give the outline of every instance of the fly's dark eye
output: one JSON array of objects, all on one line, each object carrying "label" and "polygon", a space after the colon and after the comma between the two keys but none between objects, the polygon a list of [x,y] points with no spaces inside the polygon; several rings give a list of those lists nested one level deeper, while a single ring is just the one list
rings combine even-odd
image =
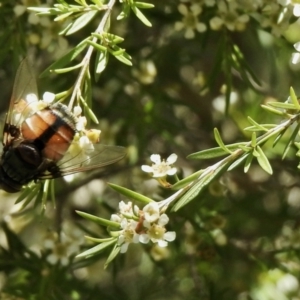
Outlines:
[{"label": "fly's dark eye", "polygon": [[42,160],[40,153],[34,145],[22,143],[17,148],[20,155],[24,161],[33,166],[37,167],[41,164]]}]

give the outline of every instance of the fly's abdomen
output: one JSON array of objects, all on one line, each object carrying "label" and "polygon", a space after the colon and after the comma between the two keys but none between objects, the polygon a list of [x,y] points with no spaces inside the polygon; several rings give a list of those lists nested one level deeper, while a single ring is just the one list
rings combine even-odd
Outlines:
[{"label": "fly's abdomen", "polygon": [[58,103],[48,108],[38,111],[24,121],[21,126],[21,132],[23,139],[32,143],[39,149],[44,157],[45,158],[55,162],[59,161],[64,155],[68,149],[75,135],[75,120],[73,116],[63,105]]}]

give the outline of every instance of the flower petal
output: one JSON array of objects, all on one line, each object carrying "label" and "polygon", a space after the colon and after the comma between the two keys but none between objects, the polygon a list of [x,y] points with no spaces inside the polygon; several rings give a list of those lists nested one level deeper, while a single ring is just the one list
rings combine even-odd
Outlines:
[{"label": "flower petal", "polygon": [[174,164],[177,160],[178,156],[174,153],[170,155],[167,159],[167,163],[170,164]]},{"label": "flower petal", "polygon": [[47,102],[48,103],[52,103],[55,99],[55,94],[54,94],[50,92],[45,92],[43,95],[43,101]]},{"label": "flower petal", "polygon": [[158,225],[162,226],[166,225],[169,221],[169,217],[165,214],[163,214],[159,217],[158,224]]},{"label": "flower petal", "polygon": [[143,234],[139,235],[139,241],[144,244],[147,244],[148,243],[150,239],[148,234]]},{"label": "flower petal", "polygon": [[120,248],[120,253],[126,253],[128,249],[129,243],[123,243]]},{"label": "flower petal", "polygon": [[161,162],[161,158],[159,154],[153,154],[150,156],[150,160],[156,164],[160,164]]},{"label": "flower petal", "polygon": [[174,167],[172,168],[171,169],[167,171],[167,175],[171,175],[169,176],[174,175],[175,175],[177,171],[177,168]]},{"label": "flower petal", "polygon": [[164,235],[164,239],[169,242],[174,241],[176,237],[176,232],[172,231],[168,231],[170,232],[166,232]]},{"label": "flower petal", "polygon": [[158,246],[161,247],[167,247],[168,243],[167,241],[162,240],[158,240]]},{"label": "flower petal", "polygon": [[142,165],[141,167],[142,171],[146,172],[147,173],[153,173],[153,168],[147,165]]}]

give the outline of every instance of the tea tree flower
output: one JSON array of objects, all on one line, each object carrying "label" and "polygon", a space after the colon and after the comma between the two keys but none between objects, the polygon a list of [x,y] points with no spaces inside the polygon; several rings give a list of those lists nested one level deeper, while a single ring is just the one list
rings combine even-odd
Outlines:
[{"label": "tea tree flower", "polygon": [[185,32],[184,37],[187,39],[191,39],[195,37],[195,31],[201,32],[205,32],[207,28],[207,26],[203,23],[199,21],[198,16],[201,14],[202,10],[201,6],[199,4],[195,3],[190,6],[190,10],[186,5],[182,4],[179,4],[178,7],[179,12],[183,15],[183,18],[181,22],[176,22],[175,25],[175,29],[179,31],[180,30],[184,30],[185,28]]},{"label": "tea tree flower", "polygon": [[46,257],[46,260],[52,265],[54,265],[59,264],[63,266],[67,266],[70,262],[70,261],[75,255],[75,254],[79,252],[79,250],[80,244],[75,240],[67,236],[63,233],[61,233],[60,237],[55,233],[49,233],[45,239],[44,242],[44,248],[49,251],[49,253]]},{"label": "tea tree flower", "polygon": [[278,0],[278,3],[284,6],[291,6],[293,10],[293,15],[296,17],[300,17],[300,4],[299,0]]},{"label": "tea tree flower", "polygon": [[164,177],[167,175],[172,175],[176,174],[177,170],[175,167],[171,167],[171,165],[175,163],[177,159],[177,155],[176,154],[172,154],[168,157],[166,161],[161,159],[160,155],[156,154],[151,154],[150,159],[154,164],[151,165],[153,166],[142,165],[142,167],[141,167],[143,171],[149,173],[153,173],[153,177],[155,178]]},{"label": "tea tree flower", "polygon": [[294,48],[295,48],[297,52],[292,53],[291,60],[292,61],[290,61],[292,65],[294,65],[299,64],[300,60],[300,42],[298,42],[294,44]]},{"label": "tea tree flower", "polygon": [[51,103],[53,103],[55,99],[55,94],[54,94],[50,92],[45,92],[43,95],[43,101],[50,104]]},{"label": "tea tree flower", "polygon": [[152,202],[148,204],[141,210],[135,205],[133,207],[131,202],[126,203],[121,201],[119,205],[120,213],[111,215],[111,221],[119,223],[121,229],[119,232],[117,245],[118,243],[121,253],[125,253],[127,250],[130,243],[141,243],[145,244],[149,242],[157,243],[158,247],[166,247],[168,243],[174,240],[176,236],[175,232],[167,232],[165,226],[168,223],[169,219],[165,213],[161,214],[158,203],[156,202]]},{"label": "tea tree flower", "polygon": [[[156,203],[151,203],[145,206],[143,210],[144,214],[144,220],[143,224],[145,228],[143,233],[140,235],[139,240],[142,243],[147,243],[151,240],[153,243],[157,243],[159,247],[165,247],[169,244],[167,243],[175,240],[176,234],[175,232],[167,232],[165,226],[169,221],[168,215],[164,214],[158,215],[159,209],[158,203],[154,202]],[[153,213],[148,214],[150,210]]]},{"label": "tea tree flower", "polygon": [[218,11],[217,16],[213,17],[210,21],[210,25],[211,29],[216,30],[220,30],[224,25],[228,30],[233,31],[242,31],[246,28],[246,24],[249,20],[249,16],[246,14],[239,14],[238,10],[238,6],[236,2],[231,2],[219,1],[217,5],[218,7]]},{"label": "tea tree flower", "polygon": [[136,233],[135,229],[137,225],[137,222],[133,220],[128,220],[125,218],[123,218],[121,222],[122,232],[119,236],[118,243],[121,249],[120,251],[121,253],[125,253],[127,250],[130,243],[138,243],[139,241],[139,234]]},{"label": "tea tree flower", "polygon": [[164,186],[169,186],[169,184],[165,179],[167,175],[171,176],[176,174],[177,170],[176,168],[171,166],[171,165],[175,163],[177,159],[177,155],[173,153],[168,157],[166,161],[161,159],[160,155],[156,154],[152,154],[149,159],[153,162],[152,166],[144,165],[141,166],[141,168],[144,172],[151,173],[152,173],[152,177],[156,179]]},{"label": "tea tree flower", "polygon": [[159,207],[157,203],[158,202],[154,202],[147,204],[143,209],[144,214],[144,218],[146,222],[152,223],[158,220],[158,219],[160,215]]}]

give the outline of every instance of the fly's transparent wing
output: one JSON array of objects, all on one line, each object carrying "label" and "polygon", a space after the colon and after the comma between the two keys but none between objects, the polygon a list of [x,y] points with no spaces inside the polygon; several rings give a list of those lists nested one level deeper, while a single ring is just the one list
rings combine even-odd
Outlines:
[{"label": "fly's transparent wing", "polygon": [[126,150],[124,147],[104,145],[102,144],[94,144],[94,149],[87,154],[84,150],[80,151],[74,156],[68,152],[66,154],[63,159],[56,163],[57,170],[46,170],[37,176],[41,179],[46,179],[59,177],[76,173],[81,172],[92,170],[106,166],[114,163],[120,160],[126,156]]},{"label": "fly's transparent wing", "polygon": [[3,138],[3,142],[4,146],[11,142],[12,139],[16,137],[17,134],[16,129],[22,121],[28,117],[33,111],[38,101],[37,86],[33,70],[32,69],[28,60],[24,59],[21,63],[17,71],[13,88],[12,96],[11,97],[8,111],[6,117],[4,128]]}]

